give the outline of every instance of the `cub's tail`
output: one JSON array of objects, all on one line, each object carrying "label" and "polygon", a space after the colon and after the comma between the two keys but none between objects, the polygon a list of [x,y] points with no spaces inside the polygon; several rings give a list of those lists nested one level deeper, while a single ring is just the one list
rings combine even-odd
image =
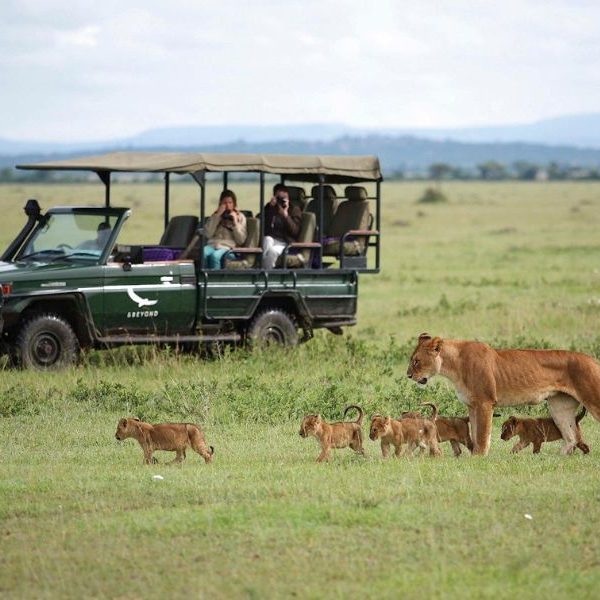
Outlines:
[{"label": "cub's tail", "polygon": [[438,414],[438,409],[436,405],[432,403],[426,402],[427,403],[422,403],[422,406],[427,406],[431,408],[432,410],[432,414],[430,418],[430,420],[434,422],[437,418]]},{"label": "cub's tail", "polygon": [[355,421],[358,425],[362,425],[364,414],[364,412],[362,408],[357,405],[350,405],[348,406],[347,406],[344,412],[344,418],[345,418],[349,410],[354,409],[358,411],[359,415],[356,421]]},{"label": "cub's tail", "polygon": [[585,407],[583,405],[579,413],[577,414],[576,419],[576,424],[578,424],[583,418],[586,415],[587,411]]}]

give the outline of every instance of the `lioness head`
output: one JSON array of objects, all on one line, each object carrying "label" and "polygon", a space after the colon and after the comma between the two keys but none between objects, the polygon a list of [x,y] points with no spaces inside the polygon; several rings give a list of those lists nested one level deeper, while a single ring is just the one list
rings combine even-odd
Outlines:
[{"label": "lioness head", "polygon": [[374,441],[383,436],[387,434],[391,426],[391,417],[384,417],[380,415],[374,415],[371,422],[369,438]]},{"label": "lioness head", "polygon": [[517,421],[516,417],[512,416],[502,424],[501,439],[505,441],[510,440],[516,433]]},{"label": "lioness head", "polygon": [[429,378],[439,373],[441,368],[442,362],[440,355],[443,342],[442,338],[438,337],[433,337],[426,333],[419,335],[417,346],[411,357],[407,373],[408,377],[421,384],[426,384]]},{"label": "lioness head", "polygon": [[117,429],[115,435],[116,439],[120,441],[128,438],[133,436],[133,433],[136,423],[139,423],[139,419],[133,418],[122,418],[117,425]]},{"label": "lioness head", "polygon": [[316,435],[321,428],[322,420],[320,415],[308,415],[304,417],[299,433],[299,435],[303,437],[307,437],[311,435]]}]

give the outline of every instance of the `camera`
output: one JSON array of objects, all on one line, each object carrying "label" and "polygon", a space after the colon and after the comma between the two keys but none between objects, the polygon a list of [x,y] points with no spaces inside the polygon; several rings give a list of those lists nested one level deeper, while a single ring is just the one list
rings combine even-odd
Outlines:
[{"label": "camera", "polygon": [[224,220],[233,221],[234,218],[232,212],[233,211],[227,210],[225,211],[224,211],[221,218]]},{"label": "camera", "polygon": [[277,196],[276,199],[277,204],[280,206],[284,207],[286,203],[287,199],[287,197],[283,196]]}]

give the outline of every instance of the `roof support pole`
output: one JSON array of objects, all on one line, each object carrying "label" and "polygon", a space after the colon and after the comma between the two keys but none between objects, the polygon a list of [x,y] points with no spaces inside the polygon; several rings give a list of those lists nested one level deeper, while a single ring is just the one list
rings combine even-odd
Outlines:
[{"label": "roof support pole", "polygon": [[[262,248],[263,242],[265,213],[265,180],[264,173],[260,171],[259,177],[260,187],[260,191],[259,208],[260,214],[259,243]],[[260,263],[261,269],[263,264],[263,256],[261,253],[260,258]]]},{"label": "roof support pole", "polygon": [[164,225],[165,231],[169,222],[170,200],[170,173],[166,172],[164,176],[165,187],[164,196]]},{"label": "roof support pole", "polygon": [[206,171],[196,171],[190,174],[192,177],[200,187],[200,226],[199,231],[202,236],[202,250],[199,257],[200,265],[200,269],[204,269],[204,255],[203,251],[204,239],[205,213],[205,197]]},{"label": "roof support pole", "polygon": [[105,207],[108,208],[110,207],[111,179],[111,171],[97,171],[98,176],[105,186]]},{"label": "roof support pole", "polygon": [[323,229],[323,225],[324,197],[324,187],[325,179],[323,175],[319,175],[319,218],[318,228],[319,234],[319,240],[320,244],[318,258],[319,269],[323,268],[322,267],[323,251],[323,238],[325,237]]},{"label": "roof support pole", "polygon": [[228,188],[228,172],[224,171],[226,172],[223,172],[223,190],[229,189]]},{"label": "roof support pole", "polygon": [[[380,225],[381,217],[380,213],[381,203],[381,182],[379,179],[376,183],[376,215],[375,230],[380,232],[381,223]],[[380,236],[376,236],[376,269],[379,270],[380,266]]]},{"label": "roof support pole", "polygon": [[[199,180],[197,180],[200,185],[201,190],[200,195],[200,221],[202,229],[204,229],[205,221],[205,213],[206,191],[206,171],[201,171]],[[200,269],[204,269],[204,249],[203,247],[200,253]]]}]

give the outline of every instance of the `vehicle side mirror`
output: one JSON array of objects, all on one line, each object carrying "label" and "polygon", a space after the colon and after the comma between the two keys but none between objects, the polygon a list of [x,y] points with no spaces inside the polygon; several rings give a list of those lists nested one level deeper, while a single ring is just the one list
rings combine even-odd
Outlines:
[{"label": "vehicle side mirror", "polygon": [[123,262],[122,267],[123,271],[124,271],[128,272],[132,270],[131,258],[130,255],[127,255],[123,257]]}]

